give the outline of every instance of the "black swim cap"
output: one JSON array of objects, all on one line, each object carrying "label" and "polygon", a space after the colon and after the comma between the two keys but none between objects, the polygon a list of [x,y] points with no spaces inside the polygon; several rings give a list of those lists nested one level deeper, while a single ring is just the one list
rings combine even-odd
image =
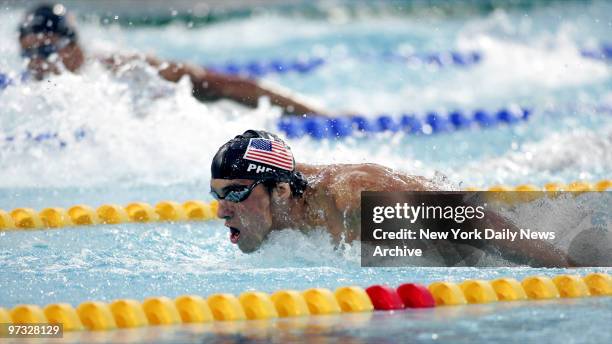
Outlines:
[{"label": "black swim cap", "polygon": [[19,27],[20,37],[21,38],[29,34],[48,33],[54,33],[63,37],[69,38],[72,42],[76,41],[77,37],[75,29],[68,17],[65,7],[61,4],[44,4],[36,7],[27,12],[25,18]]},{"label": "black swim cap", "polygon": [[242,135],[238,135],[220,147],[213,159],[211,166],[211,178],[216,179],[241,179],[268,180],[276,182],[289,182],[294,195],[301,195],[306,187],[307,182],[300,172],[295,170],[295,161],[289,146],[276,135],[265,131],[247,130]]}]

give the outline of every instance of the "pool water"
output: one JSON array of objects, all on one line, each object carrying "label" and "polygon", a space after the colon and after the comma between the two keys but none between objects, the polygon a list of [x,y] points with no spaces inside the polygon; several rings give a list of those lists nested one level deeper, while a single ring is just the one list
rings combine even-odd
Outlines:
[{"label": "pool water", "polygon": [[[308,73],[267,74],[264,81],[294,90],[333,114],[358,113],[371,118],[385,112],[394,116],[409,112],[423,116],[430,111],[497,109],[510,106],[525,106],[534,109],[528,120],[514,125],[419,136],[396,133],[319,141],[307,137],[288,140],[299,163],[377,162],[408,173],[435,178],[455,187],[600,180],[612,176],[612,69],[609,60],[586,58],[580,52],[609,42],[612,23],[612,3],[603,1],[577,1],[469,12],[400,11],[396,2],[385,3],[376,11],[333,2],[321,5],[319,16],[258,10],[252,15],[192,28],[179,22],[161,27],[104,25],[92,20],[80,22],[82,43],[89,53],[146,52],[165,58],[215,66],[225,63],[323,57],[327,63]],[[80,75],[66,74],[38,83],[18,83],[0,91],[0,209],[118,203],[197,199],[209,201],[210,160],[221,144],[249,127],[276,131],[280,111],[263,101],[253,110],[226,101],[203,104],[192,98],[187,80],[176,85],[159,79],[147,66],[136,64],[114,76],[93,62]],[[404,282],[460,281],[470,278],[522,277],[538,274],[612,272],[607,268],[541,269],[508,266],[503,268],[360,268],[360,243],[335,245],[323,230],[305,234],[290,230],[274,233],[260,251],[246,256],[231,244],[221,221],[204,222],[108,225],[61,230],[0,232],[0,306],[9,307],[21,303],[45,304],[62,301],[77,304],[85,300],[141,299],[154,295],[208,294],[219,292],[265,291],[378,284],[398,285]],[[320,331],[326,336],[394,342],[410,339],[423,342],[442,340],[457,342],[543,341],[603,342],[610,338],[609,326],[612,305],[608,299],[595,298],[587,300],[463,307],[376,315],[354,325],[338,316],[334,326]],[[24,11],[7,5],[0,9],[0,71],[15,78],[22,70],[14,31]],[[381,58],[387,54],[433,53],[452,51],[479,51],[484,58],[477,64],[465,66],[396,63]],[[40,142],[31,138],[46,132],[58,135]],[[211,333],[194,331],[197,338],[207,338]],[[180,342],[180,334],[161,339]],[[230,338],[239,339],[242,334],[229,331]]]}]

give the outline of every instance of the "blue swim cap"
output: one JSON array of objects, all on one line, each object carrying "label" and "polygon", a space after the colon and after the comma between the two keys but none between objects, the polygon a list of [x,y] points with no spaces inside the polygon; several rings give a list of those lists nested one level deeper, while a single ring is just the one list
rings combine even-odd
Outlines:
[{"label": "blue swim cap", "polygon": [[73,25],[68,18],[66,8],[61,4],[43,4],[34,8],[27,12],[24,21],[19,25],[20,39],[29,34],[48,33],[53,33],[66,38],[70,39],[70,41],[75,42],[77,38],[76,31]]}]

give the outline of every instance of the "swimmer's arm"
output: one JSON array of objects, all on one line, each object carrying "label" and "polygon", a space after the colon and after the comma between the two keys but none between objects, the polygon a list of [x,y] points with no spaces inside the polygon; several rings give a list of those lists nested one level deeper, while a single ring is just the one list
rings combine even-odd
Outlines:
[{"label": "swimmer's arm", "polygon": [[297,115],[314,114],[324,114],[323,112],[307,104],[303,101],[297,100],[295,96],[281,90],[273,90],[269,87],[263,86],[257,81],[236,76],[227,75],[211,71],[206,71],[203,73],[199,72],[192,76],[192,81],[194,85],[194,94],[198,99],[203,98],[226,98],[231,99],[250,107],[256,107],[259,99],[264,96],[269,98],[271,103],[282,108],[285,114]]},{"label": "swimmer's arm", "polygon": [[[514,241],[508,240],[490,240],[491,243],[500,250],[503,258],[518,258],[527,259],[531,265],[553,267],[568,267],[572,265],[567,255],[551,244],[543,240],[538,240],[518,239]],[[491,212],[487,212],[484,219],[487,228],[493,228],[497,230],[507,228],[518,234],[518,230],[514,224],[495,213]]]},{"label": "swimmer's arm", "polygon": [[162,62],[153,57],[146,57],[147,62],[158,69],[160,76],[169,81],[176,82],[180,80],[183,76],[188,75],[193,85],[193,95],[198,99],[204,101],[216,100],[225,98],[233,100],[250,107],[256,107],[260,97],[264,96],[268,97],[273,105],[280,106],[286,114],[300,115],[307,114],[323,114],[323,112],[318,110],[302,101],[296,100],[294,96],[289,95],[280,90],[274,90],[264,87],[254,80],[214,72],[195,65],[169,62]]},{"label": "swimmer's arm", "polygon": [[[338,210],[355,218],[360,216],[361,202],[361,191],[419,191],[436,190],[425,178],[400,178],[392,171],[377,165],[367,164],[357,169],[338,173],[329,187]],[[539,264],[545,266],[552,266],[565,267],[570,266],[570,262],[565,254],[549,243],[539,240],[521,240],[517,241],[501,240],[490,240],[498,248],[505,257],[511,256],[525,258],[533,264]],[[516,227],[504,218],[494,213],[487,213],[484,220],[487,227],[496,229],[507,228],[514,231],[519,231]],[[360,224],[356,224],[359,228],[353,229],[360,232]]]},{"label": "swimmer's arm", "polygon": [[273,105],[281,106],[285,114],[299,115],[308,114],[324,114],[324,112],[306,104],[306,102],[295,99],[296,97],[279,90],[273,90],[269,87],[262,86],[256,81],[235,76],[227,75],[206,70],[196,65],[163,61],[151,56],[134,55],[126,56],[115,55],[98,59],[114,70],[131,61],[144,59],[149,64],[157,69],[160,76],[168,81],[177,82],[188,75],[193,85],[193,96],[199,100],[204,101],[218,100],[226,98],[253,108],[257,106],[259,98],[263,96],[268,97]]}]

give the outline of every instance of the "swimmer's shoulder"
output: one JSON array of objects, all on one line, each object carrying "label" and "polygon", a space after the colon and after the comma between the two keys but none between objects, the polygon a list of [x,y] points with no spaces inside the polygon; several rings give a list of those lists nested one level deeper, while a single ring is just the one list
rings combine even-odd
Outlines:
[{"label": "swimmer's shoulder", "polygon": [[327,203],[330,201],[335,204],[336,201],[350,198],[349,189],[344,181],[349,180],[344,176],[346,173],[346,165],[337,164],[327,165],[318,165],[298,163],[296,166],[296,170],[302,173],[308,181],[309,189],[307,193],[311,195],[316,202]]},{"label": "swimmer's shoulder", "polygon": [[432,180],[420,175],[412,175],[379,164],[369,163],[359,165],[355,168],[361,173],[361,178],[368,178],[376,180],[383,189],[379,191],[438,191],[442,189],[439,185]]},{"label": "swimmer's shoulder", "polygon": [[365,163],[361,164],[339,164],[323,165],[297,164],[296,169],[301,172],[309,179],[317,180],[319,185],[323,185],[329,188],[328,192],[334,193],[334,191],[343,192],[350,191],[352,192],[365,190],[378,191],[418,191],[439,190],[435,183],[423,176],[409,175],[382,165],[373,163]]},{"label": "swimmer's shoulder", "polygon": [[339,164],[317,165],[299,163],[301,164],[296,164],[296,169],[308,178],[315,179],[320,182],[324,181],[328,184],[335,185],[351,183],[376,179],[383,175],[393,171],[381,165],[368,163],[364,164]]},{"label": "swimmer's shoulder", "polygon": [[296,169],[306,175],[309,174],[317,174],[340,175],[348,173],[357,173],[355,172],[372,173],[391,172],[394,170],[381,165],[372,163],[352,164],[323,164],[319,165],[300,163],[296,163]]},{"label": "swimmer's shoulder", "polygon": [[335,184],[349,189],[362,191],[366,190],[371,191],[431,191],[440,190],[436,183],[422,176],[407,174],[379,164],[371,163],[365,163],[363,164],[353,164],[339,165],[332,171],[332,178]]},{"label": "swimmer's shoulder", "polygon": [[316,165],[312,164],[296,163],[296,170],[301,173],[305,176],[307,180],[312,181],[316,181],[318,184],[322,182],[327,182],[330,177],[334,175],[335,171],[334,165]]},{"label": "swimmer's shoulder", "polygon": [[370,190],[375,191],[384,191],[380,183],[380,175],[382,166],[373,164],[344,164],[340,165],[332,165],[328,169],[328,182],[326,192],[333,200],[337,209],[342,212],[359,212],[361,201],[361,192]]}]

